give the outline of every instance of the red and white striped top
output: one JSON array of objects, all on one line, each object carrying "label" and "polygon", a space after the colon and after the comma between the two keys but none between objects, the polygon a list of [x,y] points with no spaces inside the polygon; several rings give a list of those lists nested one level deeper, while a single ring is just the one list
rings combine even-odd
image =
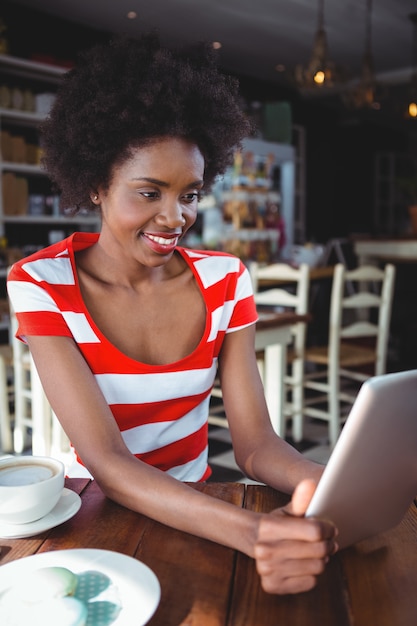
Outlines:
[{"label": "red and white striped top", "polygon": [[[38,335],[68,336],[74,339],[90,368],[115,418],[128,448],[137,457],[183,481],[204,481],[211,473],[208,464],[208,407],[217,366],[217,360],[225,334],[243,328],[256,322],[257,316],[249,273],[239,258],[221,252],[197,251],[181,248],[176,249],[193,272],[207,308],[205,331],[200,343],[194,352],[177,362],[165,365],[144,364],[126,356],[107,340],[92,320],[82,298],[75,269],[74,253],[97,242],[98,233],[75,233],[68,238],[14,264],[8,276],[8,293],[18,321],[17,337],[25,342],[25,336]],[[78,459],[76,468],[70,471],[70,476],[85,476],[89,474]]]}]

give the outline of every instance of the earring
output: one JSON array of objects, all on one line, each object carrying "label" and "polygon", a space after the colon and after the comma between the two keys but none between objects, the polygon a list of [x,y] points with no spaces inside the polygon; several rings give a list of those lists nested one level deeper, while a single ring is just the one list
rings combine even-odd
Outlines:
[{"label": "earring", "polygon": [[99,198],[98,194],[95,194],[91,196],[92,201],[95,201],[95,203],[98,199]]}]

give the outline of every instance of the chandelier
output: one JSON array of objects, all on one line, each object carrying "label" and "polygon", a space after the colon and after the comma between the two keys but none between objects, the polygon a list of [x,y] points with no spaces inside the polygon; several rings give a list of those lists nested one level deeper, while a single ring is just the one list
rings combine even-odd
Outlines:
[{"label": "chandelier", "polygon": [[366,108],[379,109],[380,105],[376,98],[377,85],[375,77],[374,70],[372,47],[372,0],[367,0],[366,12],[365,33],[365,40],[364,51],[362,59],[361,76],[358,83],[346,91],[342,96],[344,103],[348,106],[359,109]]},{"label": "chandelier", "polygon": [[412,57],[412,72],[411,83],[410,96],[407,111],[407,117],[412,118],[417,118],[417,13],[412,13],[409,17],[413,25]]},{"label": "chandelier", "polygon": [[314,39],[311,56],[307,66],[297,65],[294,72],[294,79],[301,92],[305,95],[311,94],[325,88],[332,88],[338,83],[346,80],[346,76],[334,63],[329,60],[327,37],[324,23],[324,0],[318,0],[318,19],[317,30]]}]

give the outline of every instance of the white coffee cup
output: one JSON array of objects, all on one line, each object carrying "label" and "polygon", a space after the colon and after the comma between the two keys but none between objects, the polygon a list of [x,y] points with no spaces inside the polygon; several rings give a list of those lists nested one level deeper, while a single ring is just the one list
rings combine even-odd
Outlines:
[{"label": "white coffee cup", "polygon": [[63,492],[65,477],[65,468],[62,462],[51,457],[31,456],[7,457],[0,460],[0,523],[13,524],[23,524],[35,521],[47,515],[57,504]]}]

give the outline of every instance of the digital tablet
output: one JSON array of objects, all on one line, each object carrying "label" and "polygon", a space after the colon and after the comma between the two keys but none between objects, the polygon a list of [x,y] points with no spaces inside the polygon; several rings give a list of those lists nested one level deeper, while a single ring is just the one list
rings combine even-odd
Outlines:
[{"label": "digital tablet", "polygon": [[337,540],[341,549],[396,526],[402,519],[417,494],[417,370],[413,370],[371,377],[363,384],[332,453],[314,495],[306,512],[306,516],[330,519],[340,531]]}]

